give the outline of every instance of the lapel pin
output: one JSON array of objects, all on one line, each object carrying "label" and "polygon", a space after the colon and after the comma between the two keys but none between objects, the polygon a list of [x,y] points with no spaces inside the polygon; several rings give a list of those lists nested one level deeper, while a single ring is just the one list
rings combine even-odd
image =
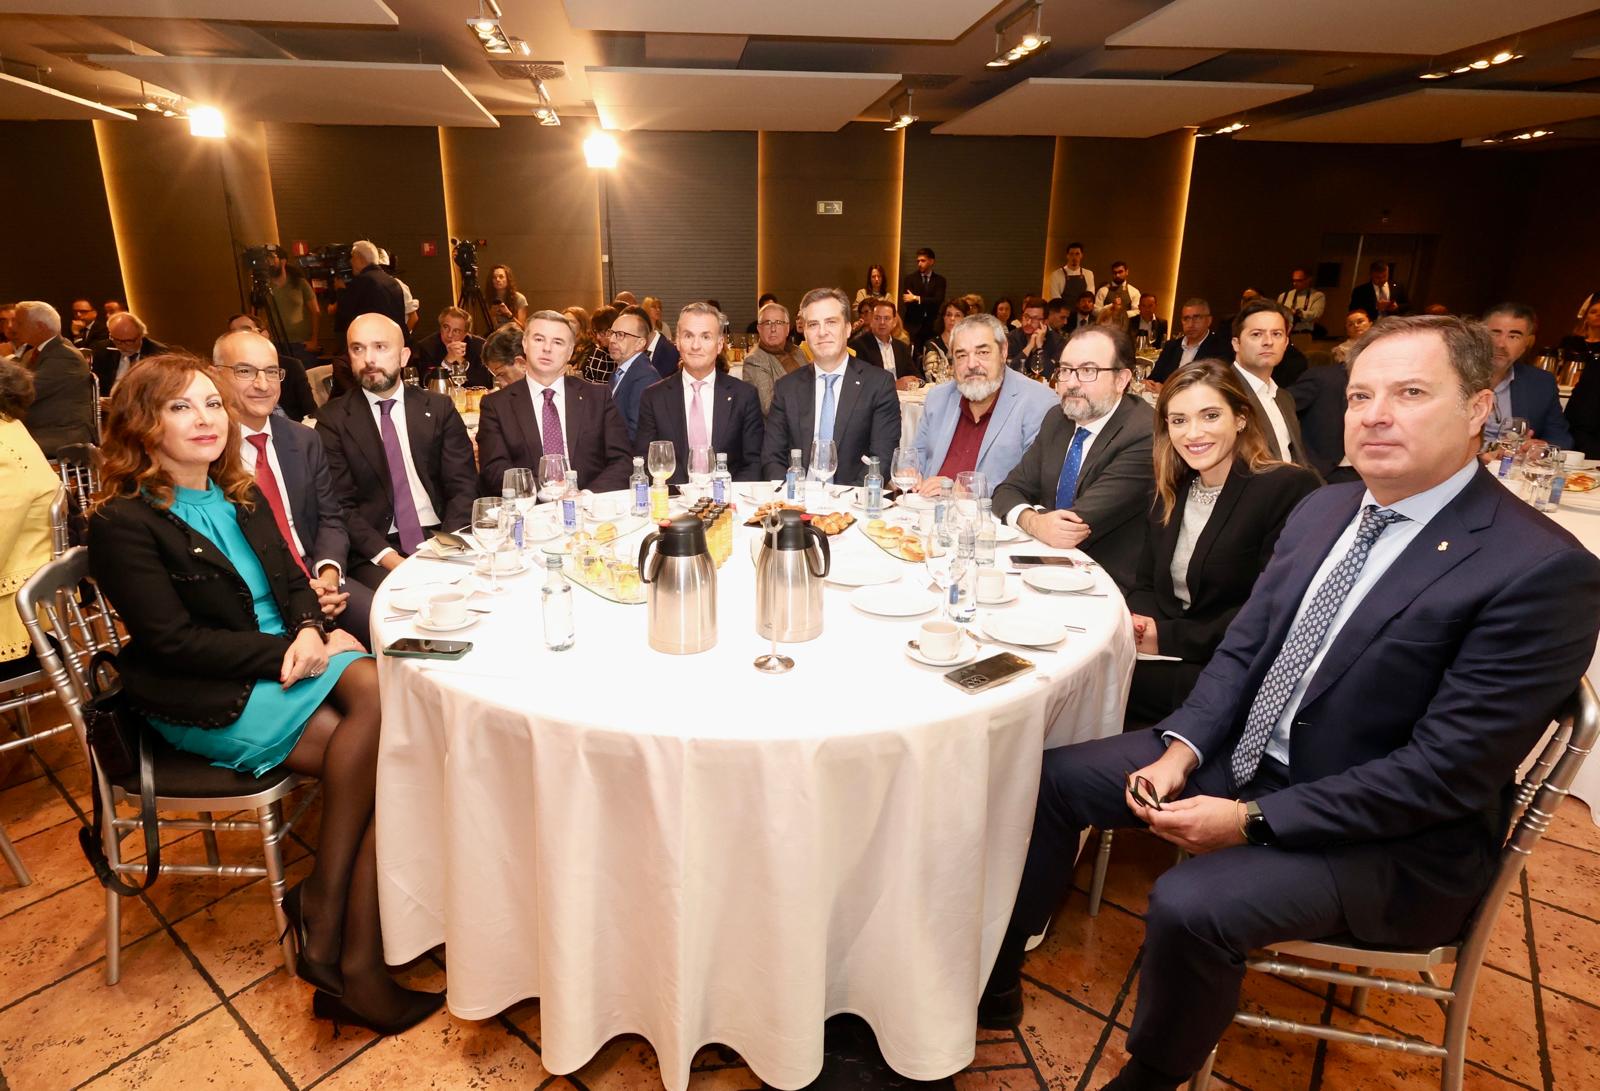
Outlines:
[{"label": "lapel pin", "polygon": [[1445,552],[1448,548],[1449,544],[1447,540],[1443,540],[1438,543],[1437,550],[1439,552]]}]

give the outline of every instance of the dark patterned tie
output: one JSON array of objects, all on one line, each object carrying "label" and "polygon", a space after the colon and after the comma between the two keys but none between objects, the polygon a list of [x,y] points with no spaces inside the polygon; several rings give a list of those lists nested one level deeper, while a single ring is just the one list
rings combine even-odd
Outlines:
[{"label": "dark patterned tie", "polygon": [[1236,789],[1253,779],[1274,728],[1298,682],[1322,644],[1332,622],[1360,574],[1372,547],[1386,527],[1407,517],[1399,513],[1370,504],[1364,507],[1355,539],[1346,555],[1331,571],[1316,592],[1304,615],[1294,624],[1262,682],[1249,711],[1245,728],[1232,756],[1231,769]]},{"label": "dark patterned tie", "polygon": [[403,452],[391,413],[397,401],[391,398],[378,401],[382,416],[381,429],[383,446],[393,494],[394,521],[402,552],[408,556],[416,551],[424,540],[419,517],[406,469]]},{"label": "dark patterned tie", "polygon": [[543,453],[547,455],[566,455],[559,414],[554,403],[554,391],[547,388],[542,391],[544,403],[542,408],[541,435]]}]

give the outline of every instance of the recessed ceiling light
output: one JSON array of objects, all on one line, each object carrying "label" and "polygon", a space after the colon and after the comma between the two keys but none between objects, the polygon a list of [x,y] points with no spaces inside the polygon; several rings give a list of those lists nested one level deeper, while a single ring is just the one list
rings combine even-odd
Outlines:
[{"label": "recessed ceiling light", "polygon": [[1508,51],[1502,51],[1491,57],[1491,63],[1495,65],[1503,64],[1513,59],[1514,54]]},{"label": "recessed ceiling light", "polygon": [[1468,67],[1474,70],[1480,70],[1487,69],[1492,63],[1486,59],[1479,59],[1470,63]]}]

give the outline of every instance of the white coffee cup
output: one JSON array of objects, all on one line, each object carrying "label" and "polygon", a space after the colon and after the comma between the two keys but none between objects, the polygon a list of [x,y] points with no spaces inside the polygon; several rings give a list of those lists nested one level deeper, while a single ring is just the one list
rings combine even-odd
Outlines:
[{"label": "white coffee cup", "polygon": [[452,590],[439,592],[428,596],[420,605],[417,615],[425,625],[435,628],[451,628],[464,624],[468,615],[467,596],[459,591]]},{"label": "white coffee cup", "polygon": [[594,516],[601,520],[611,520],[617,516],[619,510],[617,497],[609,495],[595,497],[594,502]]},{"label": "white coffee cup", "polygon": [[919,643],[920,649],[927,658],[935,660],[949,660],[955,658],[959,648],[960,632],[955,624],[947,621],[937,620],[922,623]]},{"label": "white coffee cup", "polygon": [[998,568],[990,567],[983,567],[978,570],[978,597],[981,602],[994,602],[1004,598],[1006,586],[1006,576],[1004,571]]},{"label": "white coffee cup", "polygon": [[1563,451],[1563,464],[1570,468],[1574,467],[1586,460],[1584,451],[1580,449],[1574,449]]}]

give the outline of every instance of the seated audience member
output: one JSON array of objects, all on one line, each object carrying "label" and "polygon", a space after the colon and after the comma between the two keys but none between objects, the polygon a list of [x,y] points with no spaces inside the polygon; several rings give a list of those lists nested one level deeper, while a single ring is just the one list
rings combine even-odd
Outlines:
[{"label": "seated audience member", "polygon": [[986,313],[988,309],[983,296],[975,292],[970,292],[958,297],[964,308],[964,316]]},{"label": "seated audience member", "polygon": [[447,369],[464,361],[466,367],[464,385],[471,387],[493,387],[493,376],[482,360],[483,338],[472,333],[472,318],[469,312],[460,307],[450,306],[439,312],[437,331],[417,341],[412,350],[411,365],[417,368],[420,383],[426,385],[440,367]]},{"label": "seated audience member", "polygon": [[592,384],[605,386],[609,384],[614,365],[609,349],[611,327],[619,312],[609,305],[598,308],[591,317],[589,331],[593,345],[587,358],[581,361],[581,375],[584,380]]},{"label": "seated audience member", "polygon": [[362,314],[377,313],[387,317],[400,327],[408,345],[405,293],[397,279],[384,268],[378,247],[369,240],[359,240],[351,245],[350,266],[353,274],[342,288],[334,306],[336,331],[341,341],[346,340],[350,324]]},{"label": "seated audience member", "polygon": [[16,307],[15,303],[0,303],[0,360],[11,357],[22,347],[15,343],[13,335],[13,329]]},{"label": "seated audience member", "polygon": [[1345,322],[1346,339],[1331,350],[1331,357],[1335,363],[1345,363],[1349,353],[1356,341],[1372,327],[1373,321],[1365,310],[1353,309],[1347,314]]},{"label": "seated audience member", "polygon": [[512,323],[524,324],[528,313],[528,300],[518,289],[514,274],[508,265],[498,262],[490,267],[487,280],[486,300],[489,306],[490,318],[496,328]]},{"label": "seated audience member", "polygon": [[1154,451],[1156,500],[1151,510],[1136,582],[1128,598],[1138,652],[1178,659],[1137,661],[1127,706],[1127,724],[1149,726],[1181,706],[1271,556],[1278,534],[1296,504],[1321,484],[1316,475],[1301,467],[1272,459],[1258,418],[1235,371],[1223,362],[1202,360],[1176,373],[1163,387],[1156,409]]},{"label": "seated audience member", "polygon": [[543,310],[530,313],[523,335],[524,379],[484,397],[480,403],[480,420],[477,438],[484,495],[498,495],[506,468],[525,467],[537,471],[543,454],[565,454],[568,466],[578,473],[578,487],[596,492],[625,489],[632,469],[632,451],[624,421],[606,388],[567,373],[575,339],[569,322],[558,312]]},{"label": "seated audience member", "polygon": [[1160,349],[1166,340],[1168,327],[1167,320],[1156,315],[1157,297],[1151,293],[1143,293],[1140,297],[1137,312],[1129,318],[1127,329],[1130,336],[1137,343],[1139,337],[1143,336],[1151,349]]},{"label": "seated audience member", "polygon": [[1289,347],[1290,314],[1282,305],[1259,297],[1246,303],[1233,321],[1234,371],[1241,380],[1267,440],[1272,458],[1309,465],[1292,394],[1277,382],[1275,372]]},{"label": "seated audience member", "polygon": [[0,680],[23,672],[23,663],[33,666],[30,639],[15,607],[15,595],[25,582],[52,557],[51,509],[61,482],[22,421],[33,396],[33,378],[23,365],[0,359]]},{"label": "seated audience member", "polygon": [[877,456],[880,467],[889,467],[901,437],[901,409],[892,377],[882,366],[850,355],[846,341],[850,320],[850,302],[841,290],[823,287],[807,292],[800,305],[800,321],[813,362],[792,372],[776,383],[766,424],[761,476],[766,479],[782,479],[788,466],[792,449],[801,450],[802,467],[809,471],[814,440],[832,440],[836,445],[837,469],[832,481],[840,485],[859,485],[865,472],[862,456]]},{"label": "seated audience member", "polygon": [[642,393],[634,453],[646,456],[652,440],[672,441],[677,453],[671,484],[687,483],[689,452],[699,446],[726,455],[728,468],[735,481],[758,480],[765,426],[758,393],[752,385],[729,375],[718,364],[725,343],[723,315],[707,303],[691,303],[681,310],[676,329],[682,366],[672,377],[657,382]]},{"label": "seated audience member", "polygon": [[567,318],[572,325],[577,339],[574,346],[573,359],[575,364],[580,366],[586,360],[596,344],[591,332],[591,320],[588,310],[579,306],[570,306],[563,309],[561,313]]},{"label": "seated audience member", "polygon": [[1078,295],[1070,312],[1066,317],[1061,327],[1065,334],[1069,334],[1081,327],[1095,324],[1096,314],[1093,294],[1086,291]]},{"label": "seated audience member", "polygon": [[1326,307],[1326,297],[1323,292],[1314,288],[1311,274],[1304,267],[1295,267],[1291,274],[1291,288],[1277,296],[1277,302],[1291,312],[1291,337],[1307,341],[1325,335],[1320,323]]},{"label": "seated audience member", "polygon": [[18,359],[32,374],[35,395],[24,419],[28,430],[47,457],[54,457],[58,448],[75,443],[98,443],[95,415],[96,383],[81,353],[60,336],[60,314],[46,302],[24,301],[17,304],[14,320],[14,337],[22,349]]},{"label": "seated audience member", "polygon": [[608,344],[614,367],[609,382],[611,397],[624,421],[630,444],[637,431],[640,397],[648,387],[661,380],[644,350],[649,338],[650,324],[647,313],[637,306],[630,306],[622,310],[611,326]]},{"label": "seated audience member", "polygon": [[1048,375],[1056,365],[1065,337],[1050,330],[1045,318],[1046,302],[1036,296],[1029,296],[1024,299],[1020,328],[1008,333],[1008,366],[1025,374],[1042,377]]},{"label": "seated audience member", "polygon": [[[279,366],[285,371],[278,405],[281,411],[293,420],[302,421],[316,413],[318,407],[312,392],[306,368],[302,360],[294,356],[284,356],[280,351]],[[246,313],[236,313],[228,320],[226,332],[246,330],[267,336],[256,320]],[[334,361],[334,376],[339,374],[339,364],[343,362],[347,390],[356,384],[349,376],[348,358],[339,358]]]},{"label": "seated audience member", "polygon": [[924,381],[930,383],[938,383],[949,377],[951,372],[950,351],[950,340],[953,330],[969,313],[963,302],[958,299],[946,302],[941,312],[939,333],[924,343],[921,364]]},{"label": "seated audience member", "polygon": [[1458,940],[1500,865],[1516,769],[1591,662],[1600,615],[1600,561],[1552,521],[1511,497],[1475,459],[1491,404],[1492,345],[1483,329],[1450,317],[1381,321],[1351,356],[1346,445],[1363,482],[1318,489],[1287,520],[1271,560],[1182,707],[1153,728],[1047,751],[1022,887],[978,1013],[982,1026],[1015,1026],[1023,1015],[1019,977],[1025,945],[1067,894],[1083,828],[1143,825],[1192,854],[1155,881],[1145,919],[1144,954],[1125,1066],[1107,1088],[1176,1089],[1200,1067],[1234,1017],[1247,954],[1272,942],[1345,936],[1379,947],[1425,948]]},{"label": "seated audience member", "polygon": [[1233,352],[1229,338],[1212,329],[1213,317],[1208,301],[1196,297],[1185,301],[1180,310],[1181,337],[1168,339],[1163,346],[1152,369],[1146,385],[1156,384],[1155,389],[1178,369],[1198,359],[1214,359],[1232,362]]},{"label": "seated audience member", "polygon": [[1584,451],[1588,458],[1600,457],[1600,299],[1589,304],[1575,332],[1562,340],[1559,347],[1565,356],[1582,360],[1584,367],[1566,406],[1565,416],[1573,437],[1573,446]]},{"label": "seated audience member", "polygon": [[143,357],[165,354],[169,351],[165,346],[147,336],[147,329],[144,322],[130,312],[120,312],[107,320],[108,345],[94,350],[91,360],[91,368],[97,380],[100,396],[109,397],[113,386],[131,366]]},{"label": "seated audience member", "polygon": [[1494,440],[1512,417],[1526,419],[1534,437],[1561,448],[1572,447],[1573,437],[1562,411],[1556,377],[1522,360],[1534,345],[1537,328],[1537,313],[1525,304],[1506,302],[1486,310],[1482,321],[1493,342],[1493,384],[1494,404],[1484,432],[1487,439]]},{"label": "seated audience member", "polygon": [[350,553],[350,542],[320,435],[314,430],[276,411],[284,375],[277,351],[270,341],[254,331],[240,331],[220,336],[213,347],[213,361],[225,390],[231,391],[239,432],[240,465],[252,476],[298,566],[317,594],[324,616],[370,648],[371,590],[359,581],[342,579]]},{"label": "seated audience member", "polygon": [[1345,453],[1344,440],[1347,372],[1343,363],[1332,362],[1309,367],[1288,389],[1295,403],[1307,463],[1329,484],[1353,480],[1357,477]]},{"label": "seated audience member", "polygon": [[633,292],[626,290],[617,292],[612,304],[619,312],[630,306],[638,306],[639,304],[636,296]]},{"label": "seated audience member", "polygon": [[1096,290],[1094,309],[1097,317],[1106,307],[1115,301],[1119,306],[1120,313],[1125,315],[1136,310],[1140,292],[1128,281],[1128,267],[1125,261],[1114,261],[1111,266],[1111,279]]},{"label": "seated audience member", "polygon": [[1121,296],[1114,296],[1095,313],[1095,324],[1115,327],[1119,329],[1126,329],[1128,318],[1127,312],[1122,308]]},{"label": "seated audience member", "polygon": [[[758,297],[755,307],[757,315],[763,307],[770,303],[776,302],[777,298],[775,294],[770,292],[764,292]],[[758,331],[757,326],[757,321],[753,318],[747,327],[745,331],[747,335],[756,335]]]},{"label": "seated audience member", "polygon": [[70,327],[66,338],[72,346],[86,352],[100,347],[106,339],[105,330],[105,318],[87,298],[72,300]]},{"label": "seated audience member", "polygon": [[996,300],[990,313],[999,320],[1008,331],[1018,326],[1019,322],[1014,316],[1015,306],[1013,300],[1008,296],[1003,296]]},{"label": "seated audience member", "polygon": [[878,297],[869,297],[859,300],[855,305],[855,317],[851,326],[850,337],[852,341],[857,337],[868,335],[870,331],[870,325],[873,306]]},{"label": "seated audience member", "polygon": [[[914,358],[910,345],[894,337],[896,309],[891,300],[880,299],[873,302],[867,330],[851,341],[849,346],[859,359],[871,365],[880,366],[897,380],[909,377],[923,379],[923,369]],[[935,332],[929,329],[929,337]]]},{"label": "seated audience member", "polygon": [[493,376],[493,389],[501,389],[523,378],[525,374],[521,344],[523,330],[513,323],[498,328],[486,338],[482,351],[482,360],[485,367]]},{"label": "seated audience member", "polygon": [[757,329],[758,347],[747,352],[743,361],[741,379],[756,389],[763,416],[768,412],[776,383],[787,374],[805,365],[804,356],[789,344],[791,318],[787,308],[775,301],[763,305],[757,313]]},{"label": "seated audience member", "polygon": [[[664,378],[670,377],[679,368],[679,355],[673,340],[672,327],[659,323],[652,317],[651,334],[645,351],[658,375]],[[659,314],[662,307],[658,300],[654,312],[650,312],[647,307],[647,313]]]},{"label": "seated audience member", "polygon": [[1047,284],[1047,290],[1049,298],[1065,298],[1075,300],[1080,292],[1089,291],[1092,301],[1096,288],[1094,274],[1083,262],[1084,249],[1081,243],[1075,241],[1068,244],[1064,264],[1050,273]]},{"label": "seated audience member", "polygon": [[470,522],[472,502],[478,494],[471,440],[449,397],[402,383],[400,374],[409,357],[399,325],[383,315],[369,313],[352,321],[347,334],[351,365],[359,387],[324,404],[316,424],[340,500],[352,551],[345,575],[374,588],[436,529],[457,530]]},{"label": "seated audience member", "polygon": [[1390,280],[1391,266],[1384,260],[1374,260],[1369,267],[1369,282],[1356,286],[1350,298],[1348,310],[1362,310],[1374,321],[1381,317],[1398,315],[1408,308],[1408,298],[1404,287]]},{"label": "seated audience member", "polygon": [[934,495],[961,472],[975,470],[984,473],[989,492],[1006,479],[1036,438],[1046,415],[1059,404],[1051,388],[1013,373],[1006,365],[1007,329],[993,316],[981,314],[962,319],[951,334],[951,380],[929,390],[913,444],[923,478],[918,490],[924,495]]},{"label": "seated audience member", "polygon": [[1098,562],[1121,588],[1131,588],[1143,544],[1153,485],[1151,406],[1126,392],[1132,378],[1133,350],[1126,333],[1114,327],[1094,325],[1075,331],[1062,350],[1054,382],[1062,411],[1047,413],[1036,438],[1013,470],[994,491],[994,513],[1049,547],[1081,549]]},{"label": "seated audience member", "polygon": [[284,897],[300,977],[317,987],[312,1010],[317,1016],[393,1034],[413,1025],[441,1007],[444,996],[402,989],[387,975],[382,947],[371,830],[380,721],[377,670],[356,640],[343,630],[324,635],[318,601],[277,528],[270,508],[239,461],[237,426],[204,361],[172,354],[147,360],[118,383],[106,423],[104,479],[89,521],[89,565],[131,638],[118,657],[119,682],[132,705],[167,743],[223,766],[257,776],[281,767],[321,778],[324,791],[319,843],[310,875]]},{"label": "seated audience member", "polygon": [[[1561,340],[1558,347],[1561,351],[1572,354],[1589,361],[1600,357],[1600,300],[1588,307],[1572,333]],[[4,333],[4,321],[3,308],[0,308],[0,334]]]},{"label": "seated audience member", "polygon": [[1060,296],[1047,301],[1045,305],[1045,326],[1053,333],[1062,338],[1072,331],[1067,327],[1069,318],[1073,310],[1073,304]]},{"label": "seated audience member", "polygon": [[645,296],[640,305],[650,317],[652,329],[652,347],[656,342],[657,335],[670,342],[672,334],[671,328],[665,325],[663,319],[663,305],[661,300],[654,296]]},{"label": "seated audience member", "polygon": [[884,265],[873,263],[868,269],[864,286],[858,289],[854,297],[854,302],[857,307],[864,301],[869,299],[874,300],[889,297],[889,286]]}]

